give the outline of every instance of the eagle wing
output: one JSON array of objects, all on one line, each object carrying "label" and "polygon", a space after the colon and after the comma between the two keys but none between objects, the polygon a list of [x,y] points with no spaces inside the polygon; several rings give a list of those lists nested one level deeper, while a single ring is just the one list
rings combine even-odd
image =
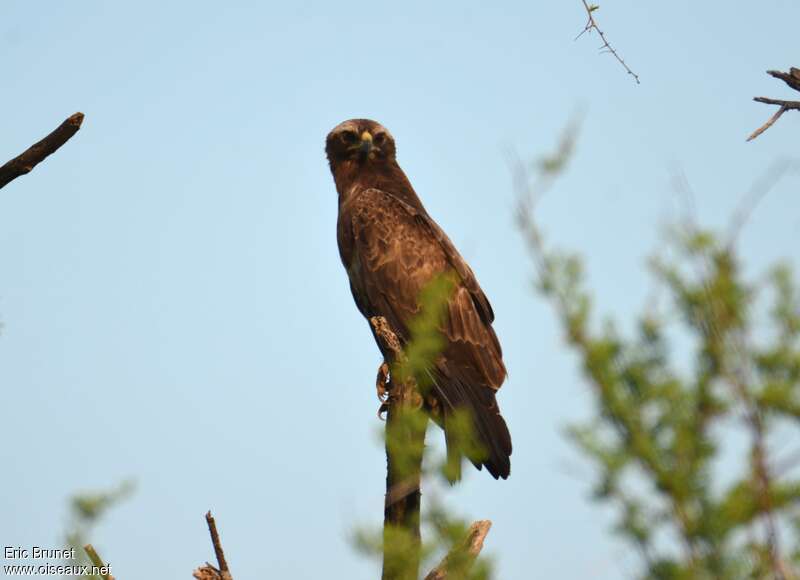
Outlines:
[{"label": "eagle wing", "polygon": [[[349,275],[352,294],[364,317],[384,316],[400,339],[405,342],[410,339],[408,324],[419,311],[419,296],[425,285],[439,275],[451,270],[456,272],[458,279],[439,329],[446,340],[446,345],[431,370],[434,381],[433,389],[445,412],[444,425],[447,436],[447,419],[456,409],[470,410],[480,445],[489,457],[469,457],[478,467],[485,464],[494,477],[507,477],[510,467],[511,442],[507,427],[500,413],[494,395],[507,375],[499,342],[491,326],[494,314],[472,271],[447,236],[425,211],[414,207],[385,191],[370,187],[347,200],[340,209],[338,234],[341,256]],[[448,435],[448,451],[451,442]]]}]

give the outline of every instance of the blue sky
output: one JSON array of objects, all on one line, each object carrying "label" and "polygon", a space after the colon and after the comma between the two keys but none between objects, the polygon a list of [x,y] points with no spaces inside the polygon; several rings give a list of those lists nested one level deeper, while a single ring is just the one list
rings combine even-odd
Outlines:
[{"label": "blue sky", "polygon": [[[597,55],[598,38],[574,39],[584,24],[581,2],[404,2],[49,2],[5,1],[0,9],[0,53],[2,61],[0,160],[11,158],[77,110],[87,114],[82,130],[56,155],[0,192],[0,385],[0,459],[6,473],[0,504],[0,544],[55,546],[63,527],[69,493],[110,486],[129,476],[138,480],[137,494],[110,514],[93,538],[120,578],[183,577],[211,555],[202,515],[211,507],[217,516],[236,577],[375,578],[375,566],[350,549],[352,527],[381,522],[384,468],[373,382],[380,357],[352,301],[335,243],[336,197],[323,152],[325,134],[344,118],[371,117],[385,124],[397,139],[399,160],[429,210],[470,262],[493,305],[510,375],[499,398],[514,438],[511,479],[503,483],[471,470],[460,488],[442,493],[462,515],[495,521],[485,549],[496,560],[499,578],[622,578],[631,574],[637,559],[609,535],[610,514],[587,501],[593,471],[562,438],[563,426],[588,414],[592,402],[549,309],[531,290],[532,267],[512,220],[513,194],[504,150],[534,155],[550,150],[564,124],[578,110],[584,115],[577,152],[569,172],[541,205],[540,219],[553,242],[585,252],[601,311],[626,316],[644,301],[650,287],[643,259],[661,240],[659,225],[679,208],[672,175],[683,171],[691,184],[701,221],[723,226],[747,187],[776,160],[797,156],[797,119],[790,113],[752,144],[744,138],[774,112],[750,98],[790,94],[763,71],[797,66],[799,5],[793,0],[740,4],[603,2],[597,16],[608,37],[642,79],[638,87],[608,55]],[[754,275],[779,256],[797,260],[800,178],[794,174],[774,187],[742,235],[742,254]]]}]

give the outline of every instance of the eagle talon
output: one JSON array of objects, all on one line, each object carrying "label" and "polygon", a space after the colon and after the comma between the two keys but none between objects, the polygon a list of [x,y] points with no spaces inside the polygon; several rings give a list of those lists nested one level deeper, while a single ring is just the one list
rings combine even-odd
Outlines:
[{"label": "eagle talon", "polygon": [[388,413],[389,407],[388,402],[383,402],[379,407],[377,414],[378,418],[382,421],[386,419],[384,415]]},{"label": "eagle talon", "polygon": [[388,400],[389,394],[390,371],[389,366],[385,361],[379,367],[376,379],[376,389],[378,398],[383,404]]},{"label": "eagle talon", "polygon": [[390,397],[390,366],[384,361],[379,367],[376,379],[376,389],[378,398],[381,403],[377,412],[377,415],[380,420],[385,420],[383,415],[387,413],[389,408],[388,404]]}]

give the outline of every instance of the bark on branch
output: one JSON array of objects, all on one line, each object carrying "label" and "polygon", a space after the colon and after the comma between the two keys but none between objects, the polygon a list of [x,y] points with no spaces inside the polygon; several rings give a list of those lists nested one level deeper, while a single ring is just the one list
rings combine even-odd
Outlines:
[{"label": "bark on branch", "polygon": [[[400,368],[408,361],[400,341],[384,317],[378,316],[370,319],[374,334],[390,367],[388,397],[385,406],[386,414],[386,445],[387,467],[386,494],[384,515],[383,580],[417,580],[419,573],[421,540],[420,529],[421,478],[427,415],[421,412],[423,400],[414,377],[405,375]],[[483,542],[491,526],[489,519],[472,523],[465,536],[424,579],[429,580],[445,580],[451,572],[460,578],[472,567],[483,546]],[[379,370],[379,381],[386,379]]]},{"label": "bark on branch", "polygon": [[490,520],[480,520],[473,523],[468,529],[463,541],[455,546],[431,572],[426,576],[424,580],[446,580],[451,570],[457,570],[460,578],[467,573],[474,563],[483,547],[483,543],[492,525]]},{"label": "bark on branch", "polygon": [[67,142],[80,128],[84,117],[83,113],[78,112],[69,117],[57,128],[44,138],[30,147],[20,155],[4,164],[0,169],[0,189],[16,178],[28,173],[37,165]]},{"label": "bark on branch", "polygon": [[232,578],[224,553],[216,526],[215,520],[210,511],[208,511],[205,517],[216,556],[218,567],[215,567],[206,561],[205,565],[198,568],[193,572],[193,577],[199,580],[232,580]]},{"label": "bark on branch", "polygon": [[[747,142],[751,141],[756,138],[772,126],[786,111],[793,110],[800,111],[800,101],[795,101],[775,99],[764,97],[754,97],[754,101],[766,104],[777,105],[779,108],[766,123],[757,129],[748,137]],[[774,70],[766,71],[770,76],[782,80],[791,88],[800,92],[800,69],[791,67],[788,73]]]},{"label": "bark on branch", "polygon": [[[92,544],[88,544],[84,546],[84,550],[86,554],[89,558],[92,563],[96,568],[101,570],[104,569],[108,570],[111,567],[106,565],[95,549]],[[115,576],[111,575],[110,572],[100,575],[105,580],[115,580]]]},{"label": "bark on branch", "polygon": [[419,572],[421,539],[420,534],[421,472],[427,416],[420,412],[422,401],[414,378],[409,376],[399,379],[403,374],[400,369],[406,360],[400,341],[384,317],[370,318],[373,330],[390,368],[388,394],[386,405],[386,440],[385,445],[387,461],[386,491],[384,512],[383,557],[382,580],[417,580]]}]

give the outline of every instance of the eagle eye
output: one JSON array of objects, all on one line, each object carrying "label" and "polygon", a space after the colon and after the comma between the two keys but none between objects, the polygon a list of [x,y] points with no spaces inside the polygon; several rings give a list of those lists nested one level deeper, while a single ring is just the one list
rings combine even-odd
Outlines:
[{"label": "eagle eye", "polygon": [[386,137],[385,133],[381,132],[375,135],[373,140],[375,144],[379,146],[385,143]]},{"label": "eagle eye", "polygon": [[358,138],[355,132],[349,130],[342,132],[341,137],[340,137],[343,142],[347,144],[353,144],[357,142]]}]

